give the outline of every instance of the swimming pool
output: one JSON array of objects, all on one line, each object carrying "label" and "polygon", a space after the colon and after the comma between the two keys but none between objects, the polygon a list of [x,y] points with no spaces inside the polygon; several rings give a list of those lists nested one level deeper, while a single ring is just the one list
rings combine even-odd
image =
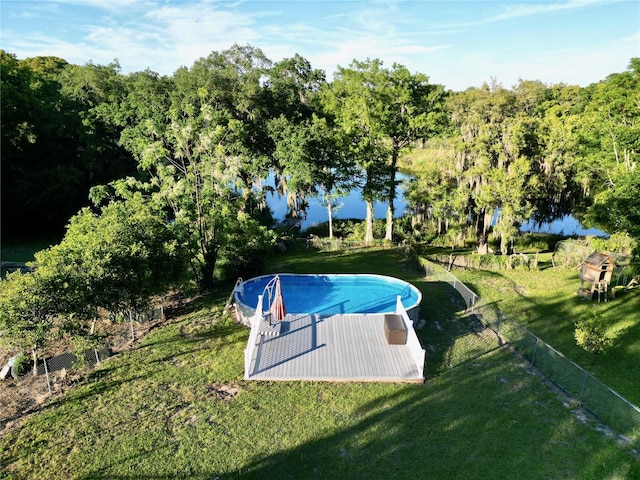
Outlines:
[{"label": "swimming pool", "polygon": [[[298,313],[317,314],[321,316],[350,313],[392,313],[396,311],[397,296],[400,296],[402,303],[410,318],[415,321],[419,318],[419,307],[422,297],[421,292],[414,286],[402,280],[393,277],[370,274],[327,274],[323,275],[303,274],[279,274],[287,313]],[[265,275],[245,281],[235,292],[236,305],[244,318],[250,318],[255,310],[258,300],[258,296],[263,294],[265,287],[275,275]],[[265,310],[267,300],[265,297]]]}]

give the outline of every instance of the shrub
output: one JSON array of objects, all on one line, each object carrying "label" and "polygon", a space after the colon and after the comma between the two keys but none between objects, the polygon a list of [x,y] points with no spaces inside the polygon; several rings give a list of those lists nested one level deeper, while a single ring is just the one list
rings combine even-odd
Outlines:
[{"label": "shrub", "polygon": [[516,236],[514,247],[517,252],[527,251],[529,252],[542,251],[554,251],[558,242],[564,238],[561,235],[542,233],[527,232]]},{"label": "shrub", "polygon": [[237,219],[229,219],[226,227],[228,235],[227,240],[218,252],[218,257],[215,274],[217,280],[225,281],[235,279],[239,277],[251,277],[260,273],[263,269],[266,256],[276,244],[276,234],[249,217],[240,215]]},{"label": "shrub", "polygon": [[625,255],[630,255],[637,245],[637,241],[632,238],[627,234],[623,233],[616,233],[609,236],[609,238],[593,237],[589,237],[589,243],[594,250],[606,252],[614,252]]},{"label": "shrub", "polygon": [[[347,238],[350,240],[356,240],[360,241],[364,240],[366,231],[366,221],[361,221],[354,225],[353,233]],[[386,226],[386,221],[383,219],[374,219],[373,224],[373,238],[378,239],[384,238],[385,234]]]},{"label": "shrub", "polygon": [[29,360],[28,356],[22,353],[20,353],[14,357],[12,366],[11,367],[11,374],[12,378],[17,379],[27,373]]},{"label": "shrub", "polygon": [[602,315],[592,311],[578,320],[575,324],[574,335],[578,346],[591,353],[596,354],[604,353],[608,348],[612,346],[613,340],[607,334],[607,326]]},{"label": "shrub", "polygon": [[[362,220],[356,219],[333,219],[333,229],[334,237],[339,238],[347,238],[353,235],[356,225],[362,223]],[[328,222],[324,222],[308,227],[305,231],[306,234],[311,235],[315,235],[323,238],[328,237]]]}]

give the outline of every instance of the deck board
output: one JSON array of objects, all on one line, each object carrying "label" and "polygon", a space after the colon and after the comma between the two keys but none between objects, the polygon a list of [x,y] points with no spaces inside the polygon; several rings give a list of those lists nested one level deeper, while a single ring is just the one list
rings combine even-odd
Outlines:
[{"label": "deck board", "polygon": [[296,314],[287,316],[282,322],[280,335],[258,335],[257,343],[249,369],[248,378],[254,380],[307,380],[342,381],[423,381],[407,345],[388,345],[384,333],[384,314],[348,314],[323,317],[316,315]]}]

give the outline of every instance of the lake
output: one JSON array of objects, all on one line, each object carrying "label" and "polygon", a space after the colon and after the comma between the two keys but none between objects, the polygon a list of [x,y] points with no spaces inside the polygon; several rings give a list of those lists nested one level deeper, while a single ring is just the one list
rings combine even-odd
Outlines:
[{"label": "lake", "polygon": [[[585,228],[573,215],[567,215],[555,221],[538,225],[531,221],[524,224],[520,230],[524,232],[549,233],[567,235],[590,236],[609,236],[597,228]],[[360,190],[354,190],[349,195],[338,200],[339,207],[334,207],[334,219],[364,219],[366,215],[366,205],[362,199]],[[319,203],[318,199],[310,198],[306,218],[302,223],[302,229],[328,221],[327,209]],[[275,194],[269,193],[267,197],[267,202],[273,213],[274,218],[279,221],[283,219],[287,212],[286,197],[279,197]],[[398,189],[398,195],[395,202],[396,211],[394,216],[399,217],[403,215],[407,204],[403,196],[404,192],[401,184]],[[386,218],[387,202],[374,202],[374,216],[377,220]],[[269,180],[273,186],[273,180],[271,176]]]}]

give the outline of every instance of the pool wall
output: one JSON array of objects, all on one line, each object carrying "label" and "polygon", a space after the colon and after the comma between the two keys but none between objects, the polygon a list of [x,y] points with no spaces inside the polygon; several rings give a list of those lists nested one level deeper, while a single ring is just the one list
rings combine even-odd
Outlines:
[{"label": "pool wall", "polygon": [[[371,281],[378,281],[382,284],[393,284],[402,286],[402,288],[410,288],[417,299],[413,304],[404,306],[408,316],[413,322],[417,322],[420,317],[420,305],[422,298],[421,292],[414,286],[409,283],[394,277],[372,274],[324,274],[320,275],[312,274],[293,274],[284,273],[278,274],[282,277],[288,276],[299,277],[311,277],[318,278],[322,277],[343,279],[351,277],[351,278],[364,279]],[[234,290],[234,297],[238,319],[243,324],[250,327],[252,319],[255,314],[255,307],[248,305],[241,300],[240,295],[244,292],[243,285],[252,282],[258,282],[265,283],[276,275],[271,274],[252,278],[237,286]],[[396,293],[390,294],[394,308],[388,312],[395,312]],[[257,295],[255,300],[251,300],[254,305],[257,303]],[[295,312],[298,313],[312,313],[310,312]],[[362,312],[350,312],[353,313],[364,313]]]}]

